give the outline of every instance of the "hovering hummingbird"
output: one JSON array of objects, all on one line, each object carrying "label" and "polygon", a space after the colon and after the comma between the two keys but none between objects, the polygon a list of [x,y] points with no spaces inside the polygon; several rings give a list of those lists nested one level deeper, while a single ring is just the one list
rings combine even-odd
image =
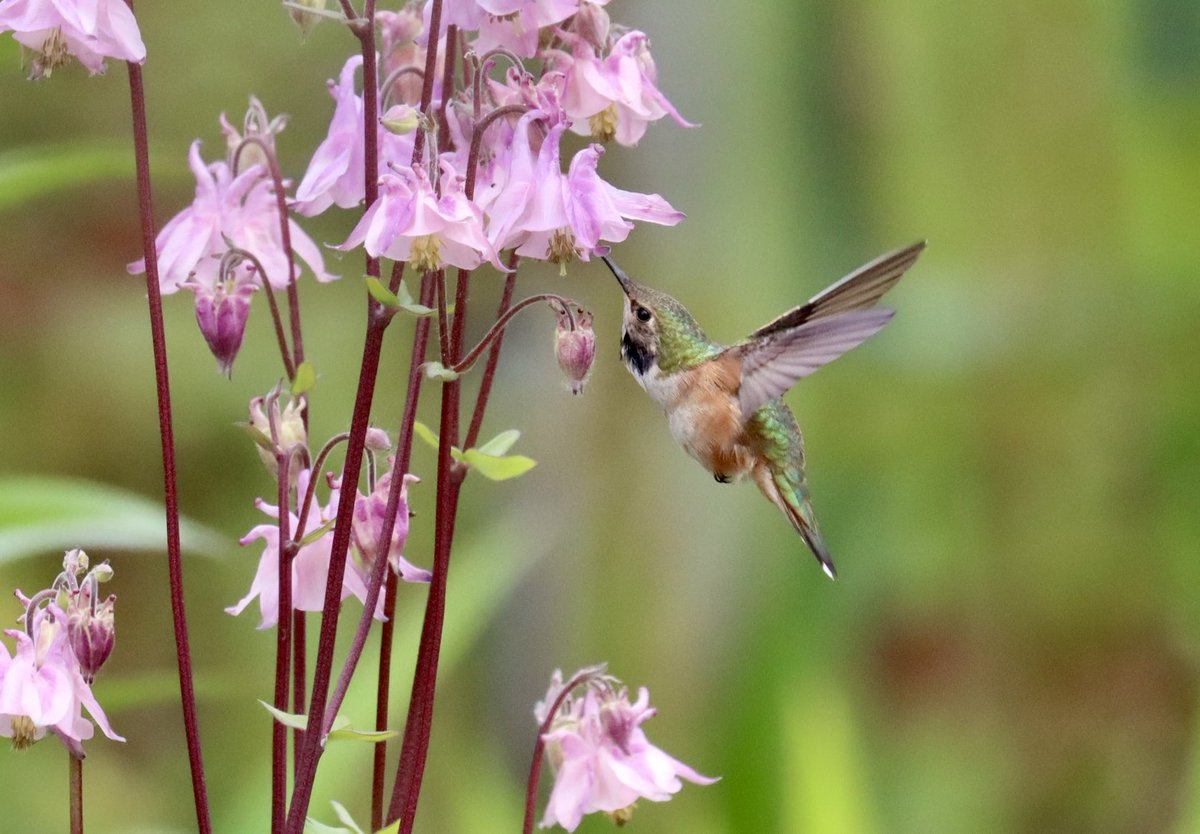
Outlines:
[{"label": "hovering hummingbird", "polygon": [[761,492],[787,516],[830,578],[837,578],[833,563],[818,529],[805,479],[802,435],[793,413],[780,396],[798,381],[880,331],[895,311],[872,306],[901,278],[926,246],[922,241],[886,254],[848,274],[809,300],[754,331],[746,339],[726,347],[709,339],[685,307],[674,298],[631,279],[607,254],[602,256],[628,298],[623,313],[621,355],[630,372],[667,416],[670,433],[722,485],[751,475]]}]

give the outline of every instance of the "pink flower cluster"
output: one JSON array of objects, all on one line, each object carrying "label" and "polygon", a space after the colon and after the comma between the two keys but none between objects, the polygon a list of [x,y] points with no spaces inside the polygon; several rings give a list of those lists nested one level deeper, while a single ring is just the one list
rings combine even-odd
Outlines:
[{"label": "pink flower cluster", "polygon": [[[193,141],[188,154],[189,165],[197,182],[194,201],[168,221],[156,238],[160,291],[166,295],[184,288],[193,292],[197,322],[223,373],[228,373],[242,341],[252,295],[260,288],[263,276],[273,289],[284,289],[301,271],[284,247],[281,219],[265,152],[259,141],[273,151],[274,134],[283,129],[282,119],[268,120],[260,103],[252,98],[246,121],[245,137],[220,117],[228,151],[228,158],[205,164],[200,154],[200,140]],[[338,278],[326,271],[320,248],[291,218],[286,220],[293,254],[323,283]],[[239,259],[231,262],[224,257],[232,250],[241,250],[258,262]],[[144,258],[128,265],[131,274],[145,272]]]},{"label": "pink flower cluster", "polygon": [[680,777],[696,784],[710,784],[718,780],[702,775],[650,743],[639,725],[654,715],[646,688],[639,688],[637,701],[630,704],[626,688],[617,689],[618,682],[604,674],[586,674],[587,669],[572,679],[585,689],[582,698],[570,693],[564,697],[561,672],[555,671],[545,699],[535,707],[535,718],[544,725],[555,702],[559,704],[542,739],[556,774],[541,826],[557,825],[573,832],[587,813],[604,812],[620,825],[627,821],[637,800],[666,801],[683,787]]},{"label": "pink flower cluster", "polygon": [[[323,505],[314,498],[301,519],[296,513],[289,513],[289,529],[298,539],[313,536],[298,549],[293,559],[291,579],[293,610],[320,611],[323,607],[330,562],[335,517],[340,494],[339,485],[330,478],[328,498]],[[356,558],[347,560],[343,575],[341,600],[353,596],[365,602],[370,570],[381,549],[379,539],[391,473],[381,477],[369,497],[359,493],[356,502],[352,531]],[[260,619],[259,628],[269,628],[277,624],[279,616],[278,588],[280,552],[279,528],[276,522],[254,526],[241,540],[243,546],[259,539],[265,543],[250,590],[241,600],[226,609],[229,614],[238,615],[257,597],[259,603]],[[416,478],[406,474],[387,557],[394,572],[405,582],[429,582],[430,572],[409,563],[401,554],[408,528],[407,485]],[[302,498],[307,494],[312,476],[310,470],[301,470],[296,481],[296,494]],[[270,518],[279,519],[279,508],[257,498],[255,505]],[[385,596],[381,592],[374,615],[381,620]]]},{"label": "pink flower cluster", "polygon": [[67,551],[63,571],[49,588],[30,597],[15,593],[26,610],[20,619],[23,628],[4,631],[16,643],[14,654],[0,641],[0,736],[11,737],[14,748],[23,749],[52,732],[78,757],[84,756],[81,743],[94,735],[93,723],[83,716],[84,708],[110,739],[125,741],[113,731],[104,712],[92,693],[90,682],[112,649],[114,596],[100,602],[97,597],[97,584],[112,575],[106,562],[79,578],[87,568],[87,556],[80,550]]},{"label": "pink flower cluster", "polygon": [[31,52],[30,75],[34,78],[49,77],[54,69],[65,64],[71,56],[87,67],[92,74],[102,73],[105,69],[104,60],[110,58],[138,63],[145,62],[146,52],[135,18],[124,0],[0,0],[0,32],[11,31],[15,39]]},{"label": "pink flower cluster", "polygon": [[[381,125],[378,130],[379,195],[339,249],[363,246],[371,256],[407,261],[423,272],[453,266],[471,270],[486,261],[502,270],[498,255],[503,250],[564,265],[575,258],[588,259],[599,244],[624,241],[637,221],[673,225],[684,216],[658,195],[625,191],[610,184],[597,172],[603,146],[591,143],[576,151],[563,169],[561,141],[568,130],[606,141],[635,144],[650,122],[668,115],[688,126],[660,91],[647,37],[636,30],[617,35],[600,3],[572,0],[446,0],[442,14],[439,55],[445,58],[447,26],[454,24],[483,63],[476,71],[487,74],[500,50],[514,60],[537,57],[544,67],[537,77],[517,63],[499,80],[463,81],[470,90],[453,96],[442,90],[443,70],[436,71],[430,114],[444,114],[443,130],[435,132],[431,119],[416,119],[398,135]],[[349,208],[364,199],[362,99],[354,84],[361,58],[348,59],[337,82],[329,82],[335,109],[326,138],[317,149],[296,193],[295,209],[311,216],[333,205]],[[381,110],[395,112],[398,105],[416,105],[420,88],[413,75],[425,71],[422,45],[428,42],[429,6],[422,21],[411,11],[380,13],[384,66],[389,74],[381,86]],[[415,130],[429,131],[423,156],[413,159]]]}]

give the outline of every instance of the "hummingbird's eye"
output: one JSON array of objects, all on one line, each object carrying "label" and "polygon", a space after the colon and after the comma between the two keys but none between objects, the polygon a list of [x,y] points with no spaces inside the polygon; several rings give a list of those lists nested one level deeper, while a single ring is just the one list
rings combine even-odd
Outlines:
[{"label": "hummingbird's eye", "polygon": [[635,314],[638,320],[642,322],[649,322],[652,316],[650,310],[644,307],[638,306],[635,311]]}]

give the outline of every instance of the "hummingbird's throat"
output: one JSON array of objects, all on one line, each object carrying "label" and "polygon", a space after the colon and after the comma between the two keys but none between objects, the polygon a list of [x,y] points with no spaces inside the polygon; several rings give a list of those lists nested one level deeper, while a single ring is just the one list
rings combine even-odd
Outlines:
[{"label": "hummingbird's throat", "polygon": [[621,352],[622,358],[629,368],[631,373],[639,377],[645,375],[653,364],[654,356],[647,348],[638,344],[627,332],[623,334],[621,345]]}]

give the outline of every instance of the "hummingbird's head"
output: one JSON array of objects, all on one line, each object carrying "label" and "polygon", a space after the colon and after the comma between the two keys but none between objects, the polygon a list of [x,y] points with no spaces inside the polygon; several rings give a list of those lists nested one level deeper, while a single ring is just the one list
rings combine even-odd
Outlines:
[{"label": "hummingbird's head", "polygon": [[656,366],[665,370],[671,370],[688,361],[698,352],[707,353],[711,344],[690,314],[677,300],[667,294],[641,284],[627,275],[609,255],[601,255],[604,261],[617,279],[626,297],[623,312],[621,350],[622,358],[634,375],[640,377]]}]

